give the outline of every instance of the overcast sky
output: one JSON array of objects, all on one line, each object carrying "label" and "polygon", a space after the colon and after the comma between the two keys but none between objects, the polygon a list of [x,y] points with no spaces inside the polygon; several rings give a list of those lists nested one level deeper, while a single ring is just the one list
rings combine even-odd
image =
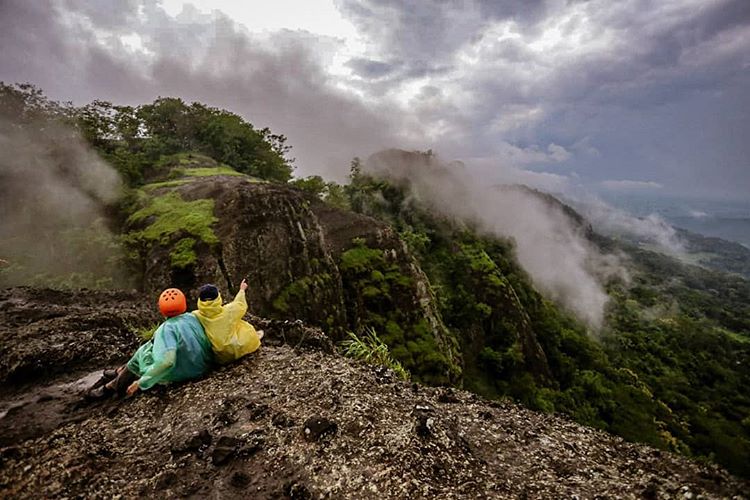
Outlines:
[{"label": "overcast sky", "polygon": [[461,159],[479,176],[531,183],[551,190],[580,185],[597,190],[686,194],[747,199],[750,191],[750,0],[498,0],[490,1],[298,0],[255,1],[103,0],[0,0],[0,81],[33,82],[54,98],[82,104],[98,98],[131,105],[148,102],[159,96],[178,96],[233,110],[257,126],[288,135],[300,175],[319,174],[342,179],[353,156],[364,156],[386,147],[433,149],[446,160]]}]

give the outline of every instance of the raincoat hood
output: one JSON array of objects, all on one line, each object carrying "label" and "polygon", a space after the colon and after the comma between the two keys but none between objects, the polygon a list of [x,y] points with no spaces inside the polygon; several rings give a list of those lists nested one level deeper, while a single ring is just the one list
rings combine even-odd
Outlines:
[{"label": "raincoat hood", "polygon": [[222,298],[220,293],[217,298],[205,301],[200,299],[198,302],[198,307],[201,315],[207,318],[214,318],[218,316],[223,312]]}]

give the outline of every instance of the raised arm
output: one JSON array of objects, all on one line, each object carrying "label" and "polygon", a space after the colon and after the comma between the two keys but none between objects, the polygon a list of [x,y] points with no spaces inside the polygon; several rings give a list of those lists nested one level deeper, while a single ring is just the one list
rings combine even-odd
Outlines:
[{"label": "raised arm", "polygon": [[224,306],[224,310],[229,314],[233,321],[241,319],[247,311],[248,307],[246,299],[246,290],[248,286],[245,279],[243,279],[240,285],[240,289],[232,302]]}]

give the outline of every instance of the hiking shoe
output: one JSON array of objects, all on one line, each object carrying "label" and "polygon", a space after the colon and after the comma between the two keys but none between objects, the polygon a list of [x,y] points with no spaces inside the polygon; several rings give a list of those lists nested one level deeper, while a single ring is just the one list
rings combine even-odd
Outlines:
[{"label": "hiking shoe", "polygon": [[113,381],[112,386],[113,384],[114,388],[109,390],[116,392],[120,395],[125,395],[128,387],[134,382],[140,378],[129,370],[126,368],[121,371]]},{"label": "hiking shoe", "polygon": [[[99,388],[103,386],[108,383],[116,377],[116,370],[104,370],[102,376],[93,384],[84,391],[86,393],[90,392]],[[111,373],[114,372],[114,374]]]},{"label": "hiking shoe", "polygon": [[94,401],[106,399],[115,394],[115,390],[108,388],[105,384],[100,386],[89,390],[84,394],[84,399],[88,401]]}]

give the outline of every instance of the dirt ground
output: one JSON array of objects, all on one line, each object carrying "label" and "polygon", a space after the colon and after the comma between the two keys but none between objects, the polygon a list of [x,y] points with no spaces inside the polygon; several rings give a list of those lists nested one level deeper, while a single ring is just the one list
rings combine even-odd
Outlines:
[{"label": "dirt ground", "polygon": [[[426,387],[397,379],[392,372],[337,356],[331,342],[319,331],[297,323],[251,319],[267,333],[261,350],[231,365],[217,369],[203,380],[145,391],[132,398],[83,403],[79,391],[97,378],[102,368],[122,362],[138,342],[126,323],[151,321],[151,313],[136,294],[85,292],[65,298],[50,291],[23,288],[0,291],[0,368],[0,498],[74,497],[251,498],[549,498],[553,497],[604,498],[744,498],[750,485],[718,468],[617,438],[556,416],[532,412],[509,402],[490,402],[462,390]],[[99,307],[104,298],[118,303],[117,311],[102,312]]]}]

